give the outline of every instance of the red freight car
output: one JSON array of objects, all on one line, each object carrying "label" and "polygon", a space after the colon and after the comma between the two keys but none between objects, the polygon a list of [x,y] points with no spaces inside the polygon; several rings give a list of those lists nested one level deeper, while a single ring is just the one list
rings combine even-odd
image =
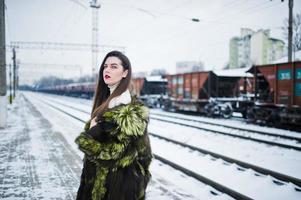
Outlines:
[{"label": "red freight car", "polygon": [[233,70],[205,71],[171,75],[167,75],[168,85],[168,92],[170,97],[168,105],[166,108],[176,110],[192,111],[205,113],[210,116],[215,115],[222,115],[225,117],[230,117],[233,111],[246,112],[245,107],[242,102],[246,102],[245,99],[237,98],[243,94],[247,94],[247,90],[239,86],[246,87],[247,84],[242,84],[242,80],[246,81],[246,78],[249,78],[253,75],[246,73],[247,69],[235,69]]},{"label": "red freight car", "polygon": [[277,123],[301,125],[301,61],[298,62],[284,63],[267,65],[255,66],[250,69],[250,70],[254,75],[255,78],[254,83],[255,104],[249,112],[248,117],[250,120],[254,120],[259,121],[277,124]]},{"label": "red freight car", "polygon": [[135,94],[150,107],[161,107],[163,99],[164,98],[166,97],[167,79],[166,79],[162,76],[146,76],[148,77],[138,78],[134,78],[133,81],[133,93]]}]

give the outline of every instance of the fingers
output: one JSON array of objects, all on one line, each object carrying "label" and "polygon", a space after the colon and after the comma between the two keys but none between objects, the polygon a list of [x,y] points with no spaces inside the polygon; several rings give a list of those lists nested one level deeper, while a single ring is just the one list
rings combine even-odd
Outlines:
[{"label": "fingers", "polygon": [[95,117],[91,120],[90,127],[91,128],[97,124],[95,120],[96,120],[96,117]]}]

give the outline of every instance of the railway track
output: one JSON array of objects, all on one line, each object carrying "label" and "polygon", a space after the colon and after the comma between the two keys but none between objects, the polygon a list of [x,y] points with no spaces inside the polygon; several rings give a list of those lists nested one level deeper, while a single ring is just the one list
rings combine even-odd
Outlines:
[{"label": "railway track", "polygon": [[193,125],[182,122],[179,122],[171,119],[171,120],[166,119],[159,117],[151,117],[151,119],[152,119],[169,123],[176,124],[183,126],[194,128],[201,130],[210,131],[208,132],[215,133],[229,136],[243,139],[248,140],[254,141],[256,142],[263,143],[271,145],[285,148],[292,149],[299,151],[301,151],[301,147],[299,146],[292,145],[283,143],[276,142],[263,139],[256,138],[251,136],[246,136],[234,133],[231,133],[231,131],[228,132],[214,129],[206,127],[203,127],[199,125]]},{"label": "railway track", "polygon": [[[234,127],[233,126],[217,124],[217,123],[208,122],[201,120],[184,119],[179,117],[174,117],[169,115],[163,114],[157,114],[151,113],[151,114],[150,118],[156,120],[163,121],[168,123],[177,124],[183,126],[194,128],[202,130],[208,131],[211,133],[215,133],[229,136],[252,141],[280,147],[284,148],[293,149],[299,151],[301,151],[301,146],[299,146],[272,141],[272,140],[280,138],[284,140],[294,140],[298,142],[299,143],[301,142],[301,138],[296,137],[277,134],[262,132],[264,131],[255,131],[250,129]],[[199,124],[197,125],[193,125],[185,123],[186,121],[189,121],[199,123],[208,124],[216,126],[224,127],[228,128],[228,131],[223,131],[210,128],[201,126]],[[88,114],[91,114],[85,110],[80,109],[73,106],[68,105],[52,98],[51,100],[56,102],[62,105],[75,110]],[[262,135],[272,137],[274,137],[269,140],[253,137],[249,135],[251,134],[249,133]],[[247,131],[249,132],[247,136],[241,135],[233,132],[238,131]],[[178,122],[174,120],[169,120],[161,117],[162,116],[172,118],[179,120],[183,120],[184,122]],[[154,117],[151,115],[159,115],[160,117]]]},{"label": "railway track", "polygon": [[[252,169],[260,173],[265,175],[269,175],[275,178],[273,181],[275,184],[280,185],[291,182],[299,187],[295,187],[295,191],[300,191],[301,184],[301,180],[293,177],[289,176],[270,170],[250,164],[215,153],[207,150],[192,146],[158,135],[154,133],[150,133],[151,136],[154,137],[185,147],[191,149],[191,150],[200,152],[204,154],[207,154],[213,157],[222,159],[229,163],[235,163],[239,165],[239,170],[244,171],[247,169]],[[162,157],[158,155],[155,155],[155,158],[166,164],[167,164],[200,181],[209,185],[210,185],[218,190],[227,194],[237,199],[250,199],[250,198],[231,189],[218,183],[206,178],[188,169],[186,169],[177,164]],[[85,121],[67,112],[62,109],[47,102],[43,100],[42,101],[46,104],[55,109],[68,115],[73,118],[85,123]],[[60,102],[56,102],[64,106],[89,114],[89,113],[80,109],[68,105],[64,105]]]},{"label": "railway track", "polygon": [[[251,164],[244,162],[219,154],[210,151],[197,147],[193,146],[174,140],[158,135],[154,133],[149,133],[149,135],[162,139],[167,141],[190,149],[205,154],[207,154],[218,159],[219,158],[223,159],[223,160],[233,164],[235,163],[243,167],[243,168],[252,169],[256,171],[265,175],[269,175],[276,178],[280,180],[288,183],[290,182],[295,184],[301,187],[301,180],[294,177],[288,176],[271,170],[267,169]],[[276,179],[272,181],[276,183],[277,184],[284,184]],[[295,188],[296,190],[300,190],[299,188]],[[244,169],[239,169],[242,170]]]},{"label": "railway track", "polygon": [[188,121],[196,122],[200,123],[204,123],[216,126],[224,127],[238,130],[243,131],[254,132],[254,133],[263,135],[272,136],[285,139],[295,140],[299,142],[301,142],[301,135],[300,133],[300,137],[297,137],[285,135],[280,134],[270,133],[263,131],[258,130],[254,131],[253,129],[248,128],[236,127],[225,124],[216,123],[207,121],[206,120],[198,119],[190,119],[181,117],[173,116],[166,114],[160,113],[160,114],[152,112],[151,114],[157,116],[162,116],[177,119]]}]

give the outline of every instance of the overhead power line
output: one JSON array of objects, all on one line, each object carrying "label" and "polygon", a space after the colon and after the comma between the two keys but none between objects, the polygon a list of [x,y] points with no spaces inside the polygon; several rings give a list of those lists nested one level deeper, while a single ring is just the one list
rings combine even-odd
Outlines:
[{"label": "overhead power line", "polygon": [[27,63],[19,62],[18,64],[23,66],[36,67],[42,67],[42,66],[44,67],[59,68],[69,69],[71,70],[75,68],[82,68],[82,66],[80,65],[64,64],[60,64],[44,63]]},{"label": "overhead power line", "polygon": [[93,49],[91,48],[96,49],[99,51],[104,51],[116,49],[125,52],[126,48],[124,46],[104,45],[96,45],[81,43],[71,43],[51,42],[33,42],[17,41],[13,41],[9,44],[11,45],[6,45],[6,48],[13,49],[11,48],[22,49],[43,50],[57,50],[78,51],[90,51]]}]

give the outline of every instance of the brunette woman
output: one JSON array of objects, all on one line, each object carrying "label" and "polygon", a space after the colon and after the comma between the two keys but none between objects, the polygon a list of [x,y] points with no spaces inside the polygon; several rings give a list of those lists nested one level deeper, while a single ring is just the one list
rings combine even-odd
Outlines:
[{"label": "brunette woman", "polygon": [[152,156],[147,130],[149,115],[149,109],[134,97],[131,97],[129,90],[132,69],[129,59],[122,53],[118,51],[112,51],[106,55],[100,67],[97,85],[94,96],[94,100],[91,114],[91,118],[86,124],[84,130],[75,140],[80,150],[84,152],[83,167],[80,184],[77,194],[77,200],[140,200],[145,199],[145,191],[151,176],[149,171],[149,167]]}]

